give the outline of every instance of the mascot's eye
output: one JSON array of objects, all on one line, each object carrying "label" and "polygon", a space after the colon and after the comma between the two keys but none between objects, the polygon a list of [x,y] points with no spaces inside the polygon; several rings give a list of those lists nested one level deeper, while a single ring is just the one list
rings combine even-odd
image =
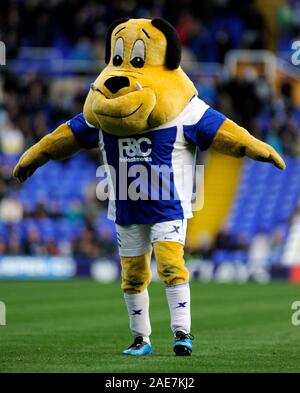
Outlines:
[{"label": "mascot's eye", "polygon": [[124,51],[124,42],[122,38],[120,36],[116,41],[114,50],[113,63],[114,66],[118,66],[122,64],[123,63]]},{"label": "mascot's eye", "polygon": [[145,54],[146,50],[145,49],[145,45],[143,40],[139,39],[134,44],[133,49],[132,47],[131,58],[130,62],[134,68],[141,68],[144,66],[145,60]]},{"label": "mascot's eye", "polygon": [[113,64],[114,66],[118,66],[122,64],[123,60],[121,56],[117,55],[115,55],[113,59]]},{"label": "mascot's eye", "polygon": [[132,65],[137,68],[140,68],[144,66],[144,60],[140,57],[136,57],[132,59],[131,62]]}]

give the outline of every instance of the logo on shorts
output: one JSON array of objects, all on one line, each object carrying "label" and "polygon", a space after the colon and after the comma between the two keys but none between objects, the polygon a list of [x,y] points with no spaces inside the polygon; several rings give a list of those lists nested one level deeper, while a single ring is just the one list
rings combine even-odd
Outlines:
[{"label": "logo on shorts", "polygon": [[179,235],[180,226],[174,225],[173,226],[174,229],[168,233],[178,233]]},{"label": "logo on shorts", "polygon": [[118,140],[119,152],[121,162],[134,162],[147,161],[151,163],[152,159],[150,155],[152,151],[152,146],[151,148],[152,143],[150,139],[146,137],[142,137],[138,139],[132,138],[123,138]]}]

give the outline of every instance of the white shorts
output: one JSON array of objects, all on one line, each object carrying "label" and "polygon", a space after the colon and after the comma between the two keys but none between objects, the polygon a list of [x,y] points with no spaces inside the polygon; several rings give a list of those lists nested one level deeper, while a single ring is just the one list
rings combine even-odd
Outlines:
[{"label": "white shorts", "polygon": [[185,243],[187,220],[183,219],[184,220],[176,220],[153,224],[136,224],[125,226],[116,225],[118,246],[119,246],[119,256],[140,256],[152,250],[152,243],[159,241],[168,241],[177,242],[183,244]]}]

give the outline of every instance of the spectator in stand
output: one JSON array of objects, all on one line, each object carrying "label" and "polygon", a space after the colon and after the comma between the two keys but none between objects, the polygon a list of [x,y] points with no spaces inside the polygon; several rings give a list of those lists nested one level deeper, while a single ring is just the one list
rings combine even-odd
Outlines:
[{"label": "spectator in stand", "polygon": [[25,237],[23,247],[24,253],[28,255],[45,255],[45,248],[41,239],[41,236],[39,231],[37,227],[35,226],[31,226],[28,230],[27,236]]},{"label": "spectator in stand", "polygon": [[226,224],[221,227],[221,228],[217,234],[215,244],[215,248],[219,249],[228,250],[234,250],[236,246],[236,240],[232,233],[231,234],[230,227]]},{"label": "spectator in stand", "polygon": [[271,245],[270,238],[267,233],[263,232],[258,232],[260,233],[257,233],[252,241],[249,251],[249,262],[252,268],[258,269],[264,267],[268,264],[269,257],[271,252]]},{"label": "spectator in stand", "polygon": [[6,196],[0,200],[0,221],[3,222],[9,223],[14,222],[19,222],[23,217],[23,207],[20,201],[14,196],[8,196],[10,195]]}]

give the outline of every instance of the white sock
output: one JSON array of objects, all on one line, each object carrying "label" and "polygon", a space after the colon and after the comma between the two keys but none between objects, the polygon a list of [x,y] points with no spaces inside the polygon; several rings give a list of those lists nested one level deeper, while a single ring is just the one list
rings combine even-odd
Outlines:
[{"label": "white sock", "polygon": [[185,333],[190,333],[191,324],[190,307],[190,290],[189,283],[184,283],[166,287],[166,293],[169,306],[171,321],[171,328],[174,334],[178,331],[181,331]]},{"label": "white sock", "polygon": [[149,297],[147,289],[142,292],[137,294],[130,294],[124,293],[124,297],[127,307],[130,325],[131,332],[134,337],[142,336],[144,341],[150,343],[150,339],[149,339],[151,332],[151,328],[149,314]]}]

